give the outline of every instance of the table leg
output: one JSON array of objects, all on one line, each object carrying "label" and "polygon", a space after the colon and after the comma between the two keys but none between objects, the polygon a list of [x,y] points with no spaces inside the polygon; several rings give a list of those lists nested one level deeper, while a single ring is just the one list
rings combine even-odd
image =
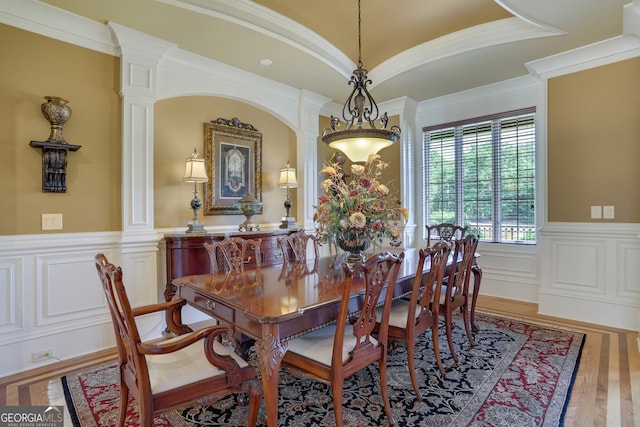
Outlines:
[{"label": "table leg", "polygon": [[473,333],[478,333],[479,329],[475,323],[475,311],[477,299],[479,293],[482,276],[482,271],[479,265],[475,264],[472,266],[472,270],[474,277],[474,287],[473,291],[471,307],[470,316],[470,320],[471,328]]},{"label": "table leg", "polygon": [[270,427],[278,427],[278,402],[279,398],[278,393],[278,381],[280,365],[288,346],[286,342],[281,342],[278,337],[279,333],[275,330],[275,336],[270,327],[274,324],[268,324],[263,326],[264,332],[263,336],[264,338],[256,342],[255,346],[260,366],[267,419],[267,425]]}]

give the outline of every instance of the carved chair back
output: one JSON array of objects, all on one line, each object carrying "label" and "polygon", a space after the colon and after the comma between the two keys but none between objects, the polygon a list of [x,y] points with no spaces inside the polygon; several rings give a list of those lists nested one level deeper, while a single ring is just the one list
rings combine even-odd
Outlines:
[{"label": "carved chair back", "polygon": [[427,248],[431,247],[432,243],[442,240],[450,242],[464,238],[468,227],[454,224],[452,223],[439,223],[441,224],[428,225],[426,226],[427,234]]},{"label": "carved chair back", "polygon": [[254,264],[257,270],[261,267],[261,239],[246,239],[239,237],[230,237],[220,241],[205,242],[204,246],[208,253],[213,272],[226,272],[239,273],[243,272],[246,264],[250,263]]},{"label": "carved chair back", "polygon": [[319,258],[319,242],[315,235],[307,234],[303,229],[285,236],[280,236],[277,240],[281,250],[285,263],[305,263],[307,262],[309,250],[311,250],[315,259]]}]

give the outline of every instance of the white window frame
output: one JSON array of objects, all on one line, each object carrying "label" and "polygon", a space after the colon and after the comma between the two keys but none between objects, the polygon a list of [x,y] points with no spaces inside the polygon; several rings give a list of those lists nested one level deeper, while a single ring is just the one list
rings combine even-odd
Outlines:
[{"label": "white window frame", "polygon": [[[493,163],[492,185],[494,189],[492,193],[492,230],[501,230],[500,234],[493,232],[493,237],[484,241],[496,243],[535,245],[537,241],[536,230],[539,222],[537,211],[540,194],[537,190],[540,170],[537,164],[538,160],[535,154],[537,150],[537,135],[535,122],[538,120],[535,106],[525,108],[438,125],[430,126],[423,128],[422,137],[422,173],[421,180],[425,203],[421,213],[424,225],[441,221],[436,220],[430,220],[430,215],[428,179],[428,163],[430,157],[426,151],[429,140],[428,136],[430,132],[454,128],[455,142],[453,149],[455,156],[455,203],[456,219],[451,221],[462,225],[464,216],[464,196],[462,188],[463,167],[462,154],[463,146],[462,131],[463,127],[475,124],[491,122],[491,137]],[[534,189],[533,225],[532,226],[533,240],[502,239],[501,209],[501,180],[500,176],[501,160],[500,149],[501,129],[498,125],[502,119],[533,114],[534,122],[534,139],[533,154],[535,159],[533,183]],[[426,230],[423,230],[423,238],[426,238]]]}]

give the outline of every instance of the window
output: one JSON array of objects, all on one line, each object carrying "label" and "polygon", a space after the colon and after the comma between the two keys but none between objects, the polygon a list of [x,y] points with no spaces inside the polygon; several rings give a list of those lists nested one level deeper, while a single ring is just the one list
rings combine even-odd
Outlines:
[{"label": "window", "polygon": [[535,243],[535,107],[453,123],[423,128],[423,186],[426,201],[423,212],[424,225],[449,222],[468,226],[468,232],[478,235],[481,240],[508,243]]}]

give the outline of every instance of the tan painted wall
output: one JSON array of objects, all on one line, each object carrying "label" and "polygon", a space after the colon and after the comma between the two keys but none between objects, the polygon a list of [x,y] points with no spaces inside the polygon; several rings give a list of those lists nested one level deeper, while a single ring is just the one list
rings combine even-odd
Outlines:
[{"label": "tan painted wall", "polygon": [[[204,150],[204,123],[221,117],[227,119],[237,117],[243,122],[251,124],[262,133],[262,188],[263,214],[254,216],[253,221],[259,224],[278,223],[285,213],[284,203],[286,195],[285,190],[277,188],[279,170],[290,160],[292,167],[296,167],[296,140],[295,133],[276,118],[261,110],[244,103],[228,99],[202,96],[176,98],[160,101],[155,104],[154,139],[155,228],[185,227],[194,215],[189,203],[193,197],[193,183],[186,183],[182,180],[186,159],[196,147],[202,157]],[[211,215],[203,216],[201,210],[201,222],[208,226],[238,225],[244,221],[244,215]],[[296,197],[303,191],[299,188],[291,190],[291,196],[296,210]],[[198,184],[199,199],[204,200],[203,185]]]},{"label": "tan painted wall", "polygon": [[[0,235],[41,234],[41,213],[63,213],[64,232],[116,231],[121,229],[121,110],[119,94],[119,59],[0,24],[0,113],[4,125],[0,137],[0,197],[2,201]],[[590,222],[590,205],[614,205],[616,210],[615,222],[640,222],[640,193],[637,188],[640,176],[640,58],[550,79],[548,97],[549,221]],[[262,223],[278,222],[284,213],[284,191],[275,187],[279,169],[289,157],[295,167],[295,134],[274,117],[258,109],[236,101],[209,97],[187,97],[157,102],[156,106],[155,147],[155,226],[159,228],[185,226],[192,215],[189,205],[193,186],[182,182],[183,163],[194,147],[203,148],[202,123],[219,117],[236,117],[257,127],[263,134],[263,184],[264,214],[256,219]],[[45,96],[59,96],[69,100],[73,113],[63,132],[68,142],[83,147],[78,151],[69,153],[67,172],[67,193],[41,193],[41,150],[29,146],[30,140],[45,140],[49,134],[49,125],[39,111]],[[396,180],[398,192],[400,148],[398,144],[379,153],[391,165],[387,180]],[[206,216],[203,221],[209,225],[235,225],[243,220],[241,216]],[[330,158],[331,152],[319,141],[319,163]],[[328,119],[321,117],[320,130],[328,126]],[[302,189],[291,192],[294,202]]]},{"label": "tan painted wall", "polygon": [[[640,223],[640,106],[640,57],[552,79],[548,83],[548,221],[571,222],[599,221],[633,223]],[[591,206],[615,205],[615,220],[591,220],[590,215]]]},{"label": "tan painted wall", "polygon": [[[0,134],[0,198],[2,202],[0,217],[0,235],[34,234],[41,233],[41,213],[63,213],[63,232],[115,231],[121,229],[121,150],[120,99],[118,95],[120,59],[0,24],[0,112],[2,127]],[[42,149],[30,147],[30,140],[45,141],[49,136],[50,126],[39,110],[45,96],[57,96],[68,100],[73,113],[62,129],[67,143],[83,146],[79,151],[69,153],[66,173],[67,193],[42,193]]]}]

